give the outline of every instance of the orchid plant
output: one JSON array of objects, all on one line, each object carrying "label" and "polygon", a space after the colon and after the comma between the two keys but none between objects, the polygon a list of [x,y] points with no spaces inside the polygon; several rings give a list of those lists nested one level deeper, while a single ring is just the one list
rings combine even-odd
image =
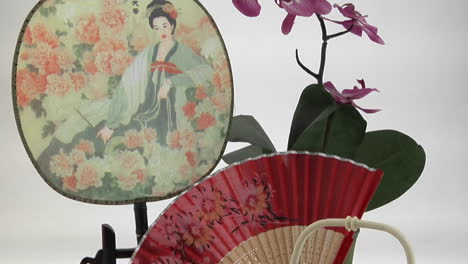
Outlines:
[{"label": "orchid plant", "polygon": [[[328,42],[333,39],[349,33],[359,36],[366,34],[370,40],[378,44],[384,45],[383,39],[379,36],[377,27],[370,25],[367,21],[367,15],[362,15],[351,2],[342,5],[332,4],[326,0],[274,0],[278,7],[283,9],[287,12],[280,29],[285,36],[291,32],[297,16],[308,17],[316,16],[322,31],[321,61],[318,71],[313,71],[301,62],[298,51],[296,49],[296,60],[301,69],[316,79],[317,83],[310,85],[303,90],[294,115],[289,134],[288,150],[316,152],[321,152],[351,159],[384,171],[384,177],[368,207],[368,211],[382,206],[396,199],[406,192],[419,178],[424,168],[425,162],[425,153],[422,147],[407,135],[394,130],[385,130],[366,132],[367,124],[358,109],[367,114],[377,113],[381,109],[369,109],[358,106],[355,101],[364,97],[373,92],[379,92],[374,88],[368,88],[363,78],[357,80],[360,87],[356,86],[351,89],[337,90],[331,81],[324,82],[324,74]],[[225,155],[222,159],[228,164],[247,158],[269,153],[276,152],[274,145],[260,125],[253,116],[234,116],[229,137],[230,142],[246,142],[251,144],[246,147]],[[261,7],[257,0],[232,0],[235,7],[243,14],[250,17],[254,17],[260,15]],[[342,25],[345,30],[332,34],[327,32],[327,22]],[[326,17],[334,8],[344,17],[342,21],[334,20]],[[352,263],[353,249],[349,253],[345,263]]]}]

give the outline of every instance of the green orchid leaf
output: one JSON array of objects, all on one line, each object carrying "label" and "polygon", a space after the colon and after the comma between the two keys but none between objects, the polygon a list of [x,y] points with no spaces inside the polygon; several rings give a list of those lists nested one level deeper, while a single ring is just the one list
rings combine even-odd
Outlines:
[{"label": "green orchid leaf", "polygon": [[301,136],[305,129],[328,107],[336,104],[335,101],[329,93],[324,90],[323,86],[317,84],[313,84],[305,88],[300,97],[299,102],[296,108],[290,130],[288,145],[288,150],[292,149],[292,147],[295,143],[297,139]]},{"label": "green orchid leaf", "polygon": [[266,133],[258,122],[253,116],[247,115],[241,115],[233,117],[231,127],[228,138],[229,142],[246,142],[252,145],[257,146],[262,150],[262,153],[270,153],[277,152],[273,144]]},{"label": "green orchid leaf", "polygon": [[333,105],[326,108],[304,131],[300,137],[296,140],[294,145],[289,149],[292,150],[301,151],[318,152],[322,152],[326,136],[326,131],[328,124],[329,119],[336,110],[336,106]]},{"label": "green orchid leaf", "polygon": [[232,164],[243,160],[261,155],[265,154],[260,147],[252,145],[245,147],[238,150],[230,153],[223,156],[223,161],[228,164]]},{"label": "green orchid leaf", "polygon": [[323,151],[328,154],[333,154],[345,158],[352,158],[356,150],[361,143],[364,137],[366,131],[367,123],[356,108],[349,104],[339,105],[337,110],[333,115],[329,121],[328,133]]},{"label": "green orchid leaf", "polygon": [[369,211],[377,208],[389,203],[404,194],[407,190],[411,188],[419,178],[424,168],[426,158],[423,148],[408,136],[400,132],[392,130],[383,130],[366,133],[362,143],[359,147],[355,155],[354,160],[361,162],[371,167],[380,169],[384,171],[384,176],[373,197],[367,209]]},{"label": "green orchid leaf", "polygon": [[346,158],[352,158],[356,150],[361,143],[364,137],[367,124],[358,111],[352,106],[348,104],[332,105],[326,108],[307,128],[292,147],[293,150],[315,152],[321,152]]}]

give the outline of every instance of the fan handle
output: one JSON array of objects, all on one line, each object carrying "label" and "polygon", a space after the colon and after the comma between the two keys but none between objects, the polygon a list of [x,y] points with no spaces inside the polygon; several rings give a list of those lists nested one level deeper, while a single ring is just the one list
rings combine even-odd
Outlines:
[{"label": "fan handle", "polygon": [[415,264],[415,259],[413,251],[408,241],[402,233],[393,227],[385,224],[374,222],[369,221],[361,220],[356,217],[351,217],[349,216],[345,219],[326,219],[315,222],[307,227],[303,231],[298,238],[294,247],[294,250],[290,260],[290,264],[299,264],[300,257],[300,253],[303,249],[306,241],[316,229],[327,227],[345,227],[347,231],[356,231],[360,228],[365,228],[378,230],[387,232],[397,238],[402,245],[405,251],[408,264]]}]

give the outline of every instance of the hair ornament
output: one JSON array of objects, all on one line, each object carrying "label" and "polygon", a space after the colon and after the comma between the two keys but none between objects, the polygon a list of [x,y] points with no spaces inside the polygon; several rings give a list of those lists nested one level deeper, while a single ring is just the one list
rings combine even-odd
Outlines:
[{"label": "hair ornament", "polygon": [[168,3],[167,3],[163,5],[155,5],[147,9],[147,16],[149,17],[154,10],[161,8],[163,12],[168,14],[168,15],[174,19],[177,19],[179,14],[172,4]]}]

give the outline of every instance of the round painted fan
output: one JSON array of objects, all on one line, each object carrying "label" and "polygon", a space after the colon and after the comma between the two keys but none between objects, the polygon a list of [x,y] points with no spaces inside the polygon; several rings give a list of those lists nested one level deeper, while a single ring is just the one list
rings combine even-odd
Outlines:
[{"label": "round painted fan", "polygon": [[[181,195],[155,222],[146,235],[132,259],[132,264],[165,263],[239,263],[288,263],[296,240],[305,227],[318,220],[329,218],[361,217],[382,177],[383,172],[352,161],[322,154],[288,152],[261,157],[233,165],[214,174]],[[345,228],[336,227],[319,229],[303,250],[301,263],[342,263],[352,242],[352,232],[348,232]]]},{"label": "round painted fan", "polygon": [[233,90],[231,71],[227,52],[222,38],[214,21],[198,0],[40,0],[26,19],[19,37],[13,67],[13,101],[19,132],[30,157],[39,173],[54,190],[72,199],[96,204],[125,204],[143,201],[155,201],[175,196],[212,171],[220,159],[226,144],[232,116]]}]

